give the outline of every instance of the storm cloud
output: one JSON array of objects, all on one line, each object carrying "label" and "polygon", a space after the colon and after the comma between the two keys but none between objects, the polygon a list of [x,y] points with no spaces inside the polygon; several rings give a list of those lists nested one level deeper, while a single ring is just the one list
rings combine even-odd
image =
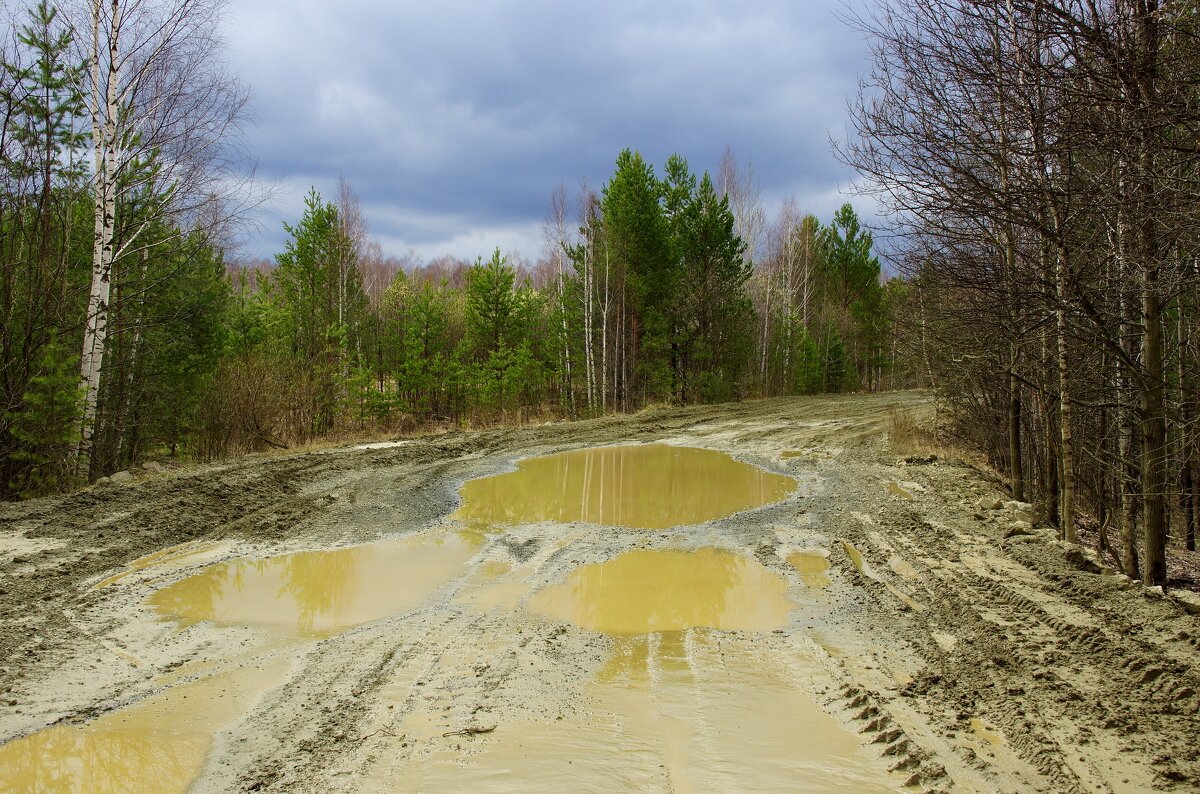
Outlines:
[{"label": "storm cloud", "polygon": [[397,256],[410,250],[427,259],[444,253],[472,259],[498,246],[536,260],[542,250],[541,226],[550,193],[561,181],[573,191],[583,178],[599,190],[621,148],[634,148],[659,167],[671,153],[681,153],[696,171],[716,170],[725,147],[731,146],[741,163],[751,162],[768,207],[793,194],[801,207],[828,219],[852,177],[831,155],[829,139],[844,136],[846,101],[866,63],[866,47],[859,34],[839,20],[840,0],[797,2],[471,2],[412,3],[233,0],[226,19],[229,63],[252,90],[252,122],[246,143],[258,161],[260,177],[276,187],[276,200],[259,212],[259,230],[245,243],[247,256],[270,256],[283,247],[282,221],[296,221],[310,186],[332,199],[339,175],[346,178],[360,198],[374,238]]}]

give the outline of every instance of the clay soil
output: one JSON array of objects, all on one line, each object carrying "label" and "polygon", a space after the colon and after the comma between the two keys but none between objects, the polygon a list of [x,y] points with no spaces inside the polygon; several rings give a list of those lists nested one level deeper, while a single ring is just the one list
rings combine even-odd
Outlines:
[{"label": "clay soil", "polygon": [[[192,789],[318,792],[401,789],[406,767],[444,759],[448,775],[499,752],[517,731],[554,741],[539,725],[584,731],[585,682],[596,680],[619,644],[613,638],[523,610],[523,600],[581,568],[633,549],[719,547],[759,561],[803,600],[806,587],[788,557],[798,549],[827,551],[829,583],[780,630],[760,633],[703,631],[707,647],[742,649],[783,664],[793,652],[810,658],[813,681],[797,682],[858,741],[897,791],[1200,791],[1200,621],[1177,600],[1113,574],[1086,551],[1064,545],[1009,499],[1000,481],[979,467],[945,455],[935,460],[888,437],[894,411],[929,415],[928,399],[918,393],[772,400],[411,439],[397,445],[252,458],[224,465],[182,468],[68,496],[0,506],[0,744],[52,726],[85,724],[237,663],[287,660],[247,711],[217,731]],[[487,536],[466,571],[412,610],[308,641],[271,639],[248,628],[204,622],[184,627],[161,618],[146,602],[153,593],[215,561],[342,547],[448,527],[464,480],[511,470],[518,459],[590,446],[650,441],[710,448],[799,481],[797,493],[774,505],[674,532],[538,523]],[[94,588],[139,557],[189,541],[204,552]],[[465,596],[487,565],[521,573],[483,609]],[[651,764],[638,786],[665,791],[682,788],[666,760]],[[582,778],[559,780],[564,790],[589,784]],[[527,789],[518,777],[502,781],[511,790]]]}]

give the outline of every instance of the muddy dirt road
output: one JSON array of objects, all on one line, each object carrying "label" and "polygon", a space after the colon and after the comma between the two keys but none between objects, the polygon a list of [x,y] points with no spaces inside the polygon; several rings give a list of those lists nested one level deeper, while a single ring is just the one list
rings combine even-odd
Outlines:
[{"label": "muddy dirt road", "polygon": [[[903,457],[888,443],[889,410],[927,410],[919,395],[776,400],[466,434],[189,469],[59,498],[0,507],[0,790],[222,791],[1128,791],[1200,789],[1200,621],[1175,600],[1130,583],[1025,522],[1034,517],[984,474],[962,464]],[[511,475],[518,460],[600,447],[560,458],[560,474]],[[679,476],[652,479],[671,465]]]}]

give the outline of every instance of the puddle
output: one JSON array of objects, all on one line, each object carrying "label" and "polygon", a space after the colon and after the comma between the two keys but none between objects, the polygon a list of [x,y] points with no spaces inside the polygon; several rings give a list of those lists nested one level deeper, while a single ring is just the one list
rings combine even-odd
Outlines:
[{"label": "puddle", "polygon": [[824,632],[820,630],[808,630],[808,635],[825,653],[834,658],[844,658],[848,656],[847,651],[839,645]]},{"label": "puddle", "polygon": [[888,558],[888,565],[894,572],[902,577],[911,581],[916,581],[921,578],[919,573],[913,565],[896,553]]},{"label": "puddle", "polygon": [[216,732],[243,715],[254,705],[261,693],[283,681],[290,666],[290,659],[279,659],[261,667],[249,666],[171,689],[82,725],[54,726],[0,746],[0,791],[122,793],[127,792],[186,792],[202,770]]},{"label": "puddle", "polygon": [[681,682],[689,678],[690,668],[688,649],[688,633],[684,631],[670,631],[643,635],[615,637],[610,656],[597,675],[597,681],[603,684],[617,683],[648,682],[653,678],[658,681],[664,674],[672,675],[674,680]]},{"label": "puddle", "polygon": [[193,576],[159,590],[148,600],[163,616],[189,625],[202,621],[284,627],[306,636],[326,635],[417,607],[442,585],[461,574],[478,547],[478,539],[468,534],[425,535],[327,551],[302,552],[259,560],[243,559],[214,565]]},{"label": "puddle", "polygon": [[958,638],[950,634],[942,632],[932,632],[932,636],[939,646],[947,653],[952,653],[955,649],[958,643]]},{"label": "puddle", "polygon": [[832,582],[827,572],[830,565],[828,556],[822,552],[812,551],[798,551],[788,555],[788,561],[798,572],[805,585],[813,589],[823,589]]},{"label": "puddle", "polygon": [[704,548],[690,552],[671,550],[633,550],[605,563],[584,566],[571,574],[564,583],[545,587],[530,599],[528,607],[531,611],[596,631],[618,636],[680,630],[702,626],[726,630],[767,631],[784,626],[795,604],[786,597],[787,583],[756,561],[723,549]]},{"label": "puddle", "polygon": [[618,654],[625,657],[608,678],[584,686],[573,710],[560,719],[511,722],[498,725],[496,731],[467,740],[443,738],[441,723],[419,735],[407,758],[381,751],[364,791],[478,792],[539,791],[767,791],[870,792],[899,790],[899,784],[854,733],[823,711],[805,687],[825,675],[815,661],[793,653],[762,649],[754,639],[692,631],[617,640]]},{"label": "puddle", "polygon": [[515,472],[468,481],[461,488],[462,504],[453,517],[466,522],[493,525],[513,525],[546,521],[591,523],[655,529],[698,524],[782,500],[796,491],[796,480],[760,469],[713,450],[657,444],[592,448],[519,461]]},{"label": "puddle", "polygon": [[876,581],[882,581],[869,563],[864,558],[861,552],[854,545],[847,541],[842,541],[842,545],[857,570],[862,574]]},{"label": "puddle", "polygon": [[996,729],[991,728],[982,720],[978,718],[970,718],[970,727],[976,736],[991,745],[995,746],[999,746],[1007,743],[1003,733]]},{"label": "puddle", "polygon": [[104,579],[92,587],[93,591],[105,588],[137,572],[152,568],[172,569],[184,564],[195,562],[194,558],[213,551],[221,547],[221,543],[192,541],[160,550],[132,561],[120,572]]},{"label": "puddle", "polygon": [[[860,550],[849,542],[842,540],[842,546],[858,571],[869,578],[880,583],[910,609],[914,611],[924,611],[925,607],[910,596],[880,576],[864,558]],[[912,573],[916,574],[915,568]]]}]

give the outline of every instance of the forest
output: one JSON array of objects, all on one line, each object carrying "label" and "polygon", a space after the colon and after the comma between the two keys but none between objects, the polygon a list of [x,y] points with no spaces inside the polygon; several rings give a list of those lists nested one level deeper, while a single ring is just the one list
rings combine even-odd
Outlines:
[{"label": "forest", "polygon": [[1084,528],[1118,569],[1149,584],[1165,584],[1167,540],[1172,536],[1193,551],[1200,512],[1200,326],[1197,214],[1200,185],[1196,143],[1200,125],[1200,11],[1194,2],[1123,0],[1099,3],[1064,0],[894,0],[855,21],[873,45],[872,66],[852,107],[855,133],[838,151],[887,209],[899,243],[896,259],[917,299],[905,311],[925,379],[949,407],[958,435],[984,451],[993,465],[1007,475],[1014,498],[1038,501],[1045,519],[1072,543]]},{"label": "forest", "polygon": [[887,319],[897,288],[883,286],[871,238],[848,203],[825,224],[787,202],[770,223],[751,174],[728,151],[716,178],[693,173],[684,157],[670,157],[660,175],[633,150],[622,151],[602,189],[549,190],[544,249],[535,263],[498,249],[470,263],[446,257],[427,263],[384,256],[351,187],[343,180],[333,201],[311,191],[302,216],[286,226],[287,245],[269,262],[238,262],[228,243],[256,199],[238,133],[247,93],[222,67],[207,21],[217,7],[178,2],[164,20],[135,3],[122,15],[97,3],[61,10],[45,1],[29,8],[1,55],[0,324],[4,357],[0,363],[0,495],[29,496],[69,489],[159,456],[207,460],[345,436],[634,411],[648,404],[714,402],[751,396],[880,388],[895,383],[896,344]]}]

